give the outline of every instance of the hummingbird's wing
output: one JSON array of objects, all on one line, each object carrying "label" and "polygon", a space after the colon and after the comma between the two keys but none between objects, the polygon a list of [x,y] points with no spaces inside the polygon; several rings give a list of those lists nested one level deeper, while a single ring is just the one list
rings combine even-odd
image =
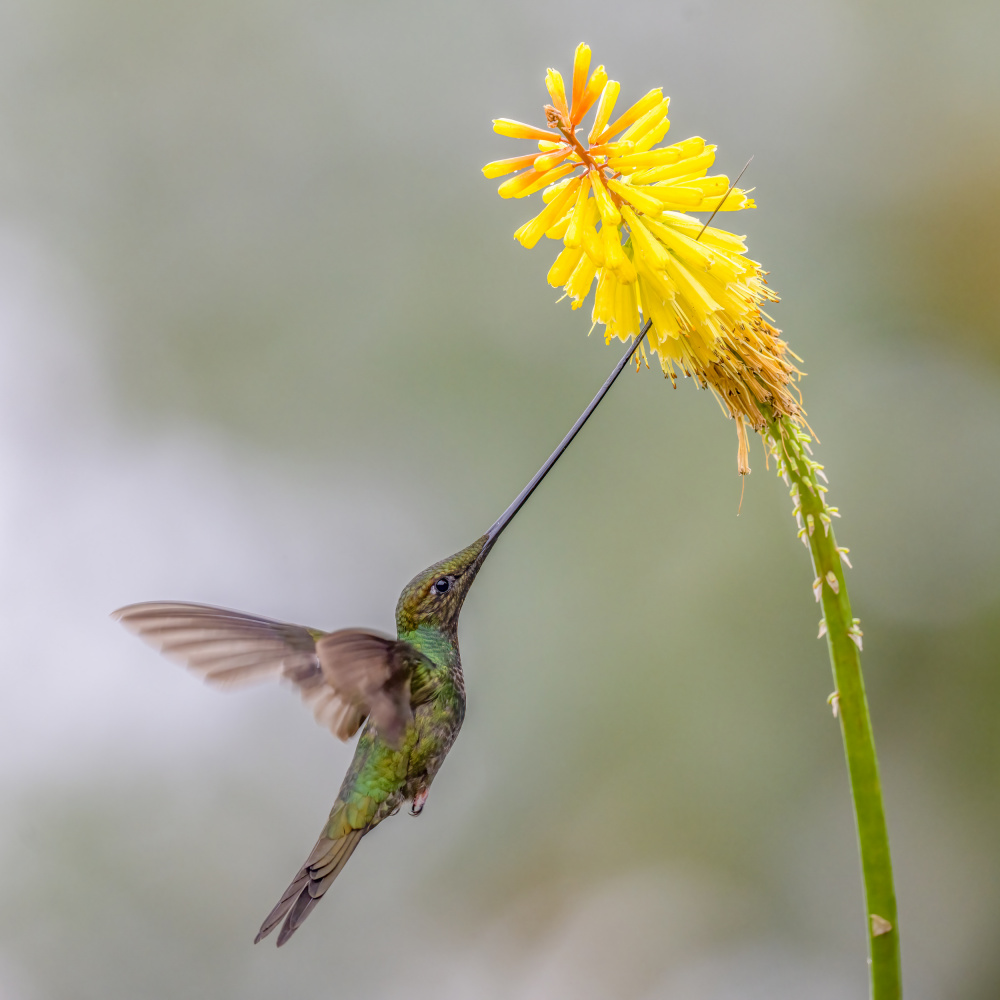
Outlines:
[{"label": "hummingbird's wing", "polygon": [[408,642],[357,629],[343,629],[323,636],[316,641],[316,648],[323,673],[331,687],[370,716],[385,741],[395,748],[399,747],[406,728],[413,718],[412,707],[425,701],[433,691],[435,676],[440,673],[432,662]]},{"label": "hummingbird's wing", "polygon": [[385,741],[397,748],[407,725],[412,719],[411,698],[417,705],[429,695],[435,665],[409,644],[373,632],[349,628],[332,633],[208,605],[177,602],[148,602],[122,607],[111,616],[163,654],[191,668],[213,686],[231,688],[278,677],[293,682],[319,722],[343,741],[353,737],[369,713]]},{"label": "hummingbird's wing", "polygon": [[368,712],[352,698],[346,697],[328,682],[316,653],[316,640],[324,635],[322,631],[217,607],[182,602],[146,602],[120,608],[111,615],[135,634],[170,658],[189,667],[212,686],[230,689],[274,678],[290,680],[296,686],[318,722],[343,741],[357,733]]}]

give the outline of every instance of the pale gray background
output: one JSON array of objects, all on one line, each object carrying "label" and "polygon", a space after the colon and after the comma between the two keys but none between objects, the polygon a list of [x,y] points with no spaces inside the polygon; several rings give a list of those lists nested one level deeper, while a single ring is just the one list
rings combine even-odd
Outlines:
[{"label": "pale gray background", "polygon": [[863,917],[849,798],[806,552],[795,540],[786,488],[764,469],[758,440],[740,518],[735,435],[709,396],[649,373],[626,375],[554,475],[522,513],[476,584],[462,620],[470,703],[466,727],[419,821],[400,816],[366,841],[329,897],[287,949],[251,946],[252,935],[312,844],[351,753],[314,726],[293,695],[278,689],[222,697],[149,651],[106,618],[123,602],[164,597],[209,601],[322,626],[389,626],[398,589],[420,568],[469,543],[494,519],[574,419],[617,357],[543,282],[555,245],[525,252],[511,238],[533,205],[500,201],[479,166],[522,147],[490,133],[492,116],[540,120],[545,66],[569,68],[575,43],[586,39],[631,100],[660,83],[673,98],[674,137],[700,134],[720,144],[719,168],[734,174],[751,153],[757,212],[728,217],[784,297],[775,314],[809,373],[804,389],[848,545],[896,861],[909,998],[983,1000],[1000,994],[998,817],[1000,577],[999,8],[995,2],[341,3],[336,0],[2,1],[0,5],[0,564],[5,643],[0,723],[0,996],[5,1000],[328,997],[836,999],[866,995]]}]

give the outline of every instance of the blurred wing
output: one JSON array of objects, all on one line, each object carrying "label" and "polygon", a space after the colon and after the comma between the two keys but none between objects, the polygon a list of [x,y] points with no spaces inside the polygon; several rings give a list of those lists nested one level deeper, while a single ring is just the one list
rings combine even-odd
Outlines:
[{"label": "blurred wing", "polygon": [[434,663],[408,643],[359,629],[344,629],[322,636],[316,643],[317,654],[327,683],[372,719],[383,739],[392,746],[398,748],[406,728],[413,719],[412,705],[422,703],[433,691]]},{"label": "blurred wing", "polygon": [[296,686],[318,722],[344,741],[356,733],[367,713],[356,701],[329,683],[317,657],[316,640],[325,635],[322,631],[207,605],[173,602],[147,602],[124,607],[112,613],[125,627],[170,658],[189,667],[214,687],[232,688],[273,678],[290,680]]}]

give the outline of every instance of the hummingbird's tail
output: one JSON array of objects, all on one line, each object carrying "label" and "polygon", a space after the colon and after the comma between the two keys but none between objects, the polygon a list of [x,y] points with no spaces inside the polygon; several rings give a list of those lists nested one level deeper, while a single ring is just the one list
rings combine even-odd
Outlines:
[{"label": "hummingbird's tail", "polygon": [[282,946],[298,928],[322,897],[350,858],[361,839],[367,831],[368,827],[360,829],[352,829],[336,840],[322,835],[305,863],[279,901],[264,921],[255,939],[256,944],[264,938],[285,918],[277,940],[277,947]]}]

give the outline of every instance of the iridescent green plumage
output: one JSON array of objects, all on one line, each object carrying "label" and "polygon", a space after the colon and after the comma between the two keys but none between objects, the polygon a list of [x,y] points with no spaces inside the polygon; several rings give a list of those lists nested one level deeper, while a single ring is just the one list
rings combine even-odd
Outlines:
[{"label": "iridescent green plumage", "polygon": [[[421,812],[430,786],[458,734],[465,715],[466,700],[457,635],[458,617],[466,595],[485,556],[486,535],[462,551],[428,568],[405,587],[396,606],[397,637],[426,658],[411,673],[411,702],[413,714],[398,750],[388,743],[371,720],[363,728],[354,756],[320,839],[288,890],[263,923],[256,940],[261,940],[284,918],[278,941],[279,947],[291,936],[338,874],[365,833],[396,812],[404,801],[413,801],[412,814]],[[449,581],[448,589],[441,594],[434,588],[442,581]]]}]

